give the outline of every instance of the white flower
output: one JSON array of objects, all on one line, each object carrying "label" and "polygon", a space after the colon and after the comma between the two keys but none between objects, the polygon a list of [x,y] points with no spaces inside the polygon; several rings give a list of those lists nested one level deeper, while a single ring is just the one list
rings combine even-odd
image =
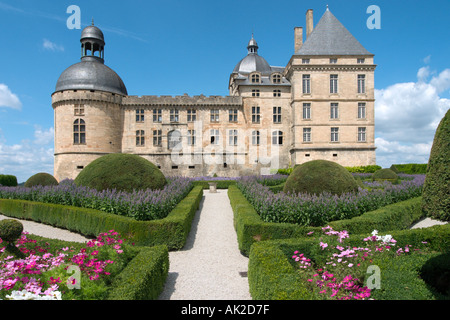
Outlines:
[{"label": "white flower", "polygon": [[26,290],[21,290],[23,291],[12,291],[11,294],[6,296],[6,299],[11,300],[61,300],[61,292],[57,291],[55,291],[48,295],[41,295],[35,294]]}]

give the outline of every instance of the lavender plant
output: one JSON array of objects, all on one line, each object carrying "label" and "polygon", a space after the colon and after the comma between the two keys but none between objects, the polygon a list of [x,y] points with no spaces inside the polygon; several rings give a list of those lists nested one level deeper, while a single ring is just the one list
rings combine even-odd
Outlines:
[{"label": "lavender plant", "polygon": [[257,177],[244,177],[237,180],[237,186],[248,200],[253,206],[263,220],[267,222],[282,222],[313,226],[320,226],[331,221],[352,218],[360,215],[368,211],[374,210],[387,205],[419,196],[421,196],[425,175],[416,175],[408,180],[403,180],[398,184],[385,183],[377,185],[377,188],[366,189],[360,187],[357,193],[346,193],[339,196],[328,193],[324,193],[320,195],[300,194],[288,194],[281,192],[274,194],[269,187],[259,183],[260,179]]},{"label": "lavender plant", "polygon": [[161,219],[167,216],[174,207],[190,192],[193,187],[192,179],[181,177],[170,177],[167,184],[162,190],[135,190],[130,193],[114,190],[109,190],[98,191],[94,189],[77,185],[71,180],[62,180],[58,186],[14,187],[0,187],[0,198],[5,199],[15,199],[49,203],[95,209],[114,214],[130,217],[140,221],[149,220]]}]

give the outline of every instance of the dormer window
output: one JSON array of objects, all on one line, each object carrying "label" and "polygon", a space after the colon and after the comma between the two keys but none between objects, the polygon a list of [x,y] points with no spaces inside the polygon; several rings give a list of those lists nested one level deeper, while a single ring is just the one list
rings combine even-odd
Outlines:
[{"label": "dormer window", "polygon": [[274,76],[273,74],[272,81],[274,83],[281,83],[281,75],[279,74],[275,74]]},{"label": "dormer window", "polygon": [[254,83],[260,83],[260,76],[257,74],[252,74],[251,77],[251,82]]}]

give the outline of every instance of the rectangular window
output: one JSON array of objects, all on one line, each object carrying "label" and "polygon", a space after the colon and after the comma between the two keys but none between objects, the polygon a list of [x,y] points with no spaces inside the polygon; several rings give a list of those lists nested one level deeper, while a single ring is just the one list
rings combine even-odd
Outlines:
[{"label": "rectangular window", "polygon": [[136,122],[144,122],[144,109],[136,109]]},{"label": "rectangular window", "polygon": [[337,64],[337,58],[330,58],[330,64]]},{"label": "rectangular window", "polygon": [[187,112],[187,122],[195,122],[196,120],[196,110],[194,109],[188,109]]},{"label": "rectangular window", "polygon": [[303,128],[303,142],[311,142],[311,128]]},{"label": "rectangular window", "polygon": [[259,97],[260,95],[260,90],[256,89],[253,89],[252,92],[252,97]]},{"label": "rectangular window", "polygon": [[82,119],[78,119],[74,121],[73,132],[74,144],[86,144],[86,125],[84,120]]},{"label": "rectangular window", "polygon": [[210,121],[213,122],[219,122],[219,110],[217,109],[211,109],[210,114]]},{"label": "rectangular window", "polygon": [[252,134],[252,145],[257,146],[260,144],[260,132],[258,131],[253,131]]},{"label": "rectangular window", "polygon": [[153,109],[153,122],[162,122],[162,110],[160,109]]},{"label": "rectangular window", "polygon": [[260,107],[258,106],[253,106],[252,109],[252,123],[260,123]]},{"label": "rectangular window", "polygon": [[179,122],[179,110],[177,109],[171,109],[170,112],[170,122]]},{"label": "rectangular window", "polygon": [[365,59],[363,58],[358,58],[357,61],[358,64],[362,64],[365,63]]},{"label": "rectangular window", "polygon": [[238,142],[238,130],[229,130],[229,145],[232,146],[236,146]]},{"label": "rectangular window", "polygon": [[333,127],[331,129],[331,142],[338,142],[339,140],[339,128]]},{"label": "rectangular window", "polygon": [[141,130],[137,130],[136,133],[136,146],[144,146],[145,144],[145,131]]},{"label": "rectangular window", "polygon": [[273,97],[281,97],[281,90],[273,90]]},{"label": "rectangular window", "polygon": [[330,119],[338,119],[339,117],[338,103],[331,103],[330,108]]},{"label": "rectangular window", "polygon": [[358,93],[361,94],[362,94],[366,93],[365,84],[365,75],[358,75],[357,85],[358,89]]},{"label": "rectangular window", "polygon": [[309,64],[310,63],[310,59],[306,58],[307,59],[302,59],[302,64]]},{"label": "rectangular window", "polygon": [[358,119],[365,119],[366,117],[366,103],[358,103]]},{"label": "rectangular window", "polygon": [[217,129],[211,129],[210,132],[210,138],[211,144],[218,145],[219,143],[219,130]]},{"label": "rectangular window", "polygon": [[82,104],[75,104],[74,107],[74,115],[77,116],[84,116],[84,105]]},{"label": "rectangular window", "polygon": [[229,109],[229,122],[237,122],[238,120],[238,110],[236,109]]},{"label": "rectangular window", "polygon": [[302,77],[303,94],[310,94],[311,92],[311,79],[309,74],[304,74]]},{"label": "rectangular window", "polygon": [[196,145],[196,131],[194,130],[188,130],[188,134],[187,139],[188,145],[192,146]]},{"label": "rectangular window", "polygon": [[366,140],[366,128],[364,127],[359,127],[358,130],[358,142],[365,142]]},{"label": "rectangular window", "polygon": [[338,92],[338,75],[330,75],[330,93],[333,94],[337,94]]},{"label": "rectangular window", "polygon": [[153,146],[161,146],[162,144],[162,130],[153,130]]},{"label": "rectangular window", "polygon": [[273,123],[281,123],[281,107],[273,107]]},{"label": "rectangular window", "polygon": [[303,103],[303,119],[311,119],[311,103]]}]

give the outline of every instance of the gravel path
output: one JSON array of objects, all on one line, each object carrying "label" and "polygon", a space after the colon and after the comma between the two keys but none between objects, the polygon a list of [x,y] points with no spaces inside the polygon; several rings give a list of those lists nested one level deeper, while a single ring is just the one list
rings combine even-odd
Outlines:
[{"label": "gravel path", "polygon": [[217,193],[210,193],[209,190],[204,190],[204,195],[194,219],[190,233],[185,246],[182,250],[169,253],[170,263],[169,272],[164,291],[160,294],[159,300],[251,300],[248,284],[248,278],[241,276],[241,272],[248,272],[248,259],[240,253],[235,230],[233,224],[233,214],[226,190],[217,190]]}]

